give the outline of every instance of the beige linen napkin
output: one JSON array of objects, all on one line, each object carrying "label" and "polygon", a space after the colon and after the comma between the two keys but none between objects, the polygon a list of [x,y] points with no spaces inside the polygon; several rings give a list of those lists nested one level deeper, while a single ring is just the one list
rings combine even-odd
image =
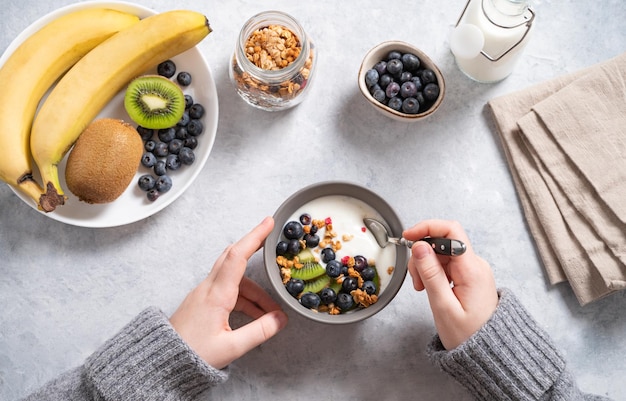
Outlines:
[{"label": "beige linen napkin", "polygon": [[579,301],[583,305],[626,287],[626,53],[592,67],[493,100],[489,102],[510,168],[529,226],[546,269],[549,281],[553,284],[568,280]]}]

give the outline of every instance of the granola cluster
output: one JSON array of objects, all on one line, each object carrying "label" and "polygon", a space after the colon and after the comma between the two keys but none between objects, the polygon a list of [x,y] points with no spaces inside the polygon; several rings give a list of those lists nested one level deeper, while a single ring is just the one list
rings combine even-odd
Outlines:
[{"label": "granola cluster", "polygon": [[[257,29],[250,35],[245,44],[245,57],[258,68],[268,71],[279,71],[289,66],[299,57],[302,50],[302,44],[298,37],[288,28],[280,25],[269,25],[269,26]],[[233,77],[239,90],[248,93],[251,98],[259,99],[260,105],[269,106],[274,102],[291,100],[296,97],[305,87],[310,77],[314,54],[312,46],[303,67],[292,76],[279,82],[272,82],[262,80],[243,70],[237,61],[236,57],[233,58]]]}]

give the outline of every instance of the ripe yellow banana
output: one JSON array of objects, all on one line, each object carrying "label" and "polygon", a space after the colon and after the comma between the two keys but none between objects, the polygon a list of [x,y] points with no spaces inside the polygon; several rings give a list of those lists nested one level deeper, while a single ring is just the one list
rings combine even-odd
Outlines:
[{"label": "ripe yellow banana", "polygon": [[113,34],[138,22],[140,18],[130,14],[108,9],[95,8],[76,11],[57,18],[29,37],[15,50],[0,69],[0,159],[0,179],[32,198],[42,210],[54,209],[57,203],[63,203],[65,198],[49,196],[42,205],[40,198],[44,191],[33,178],[30,145],[30,130],[39,102],[54,82],[87,53]]},{"label": "ripe yellow banana", "polygon": [[57,166],[86,127],[98,114],[107,103],[134,78],[160,63],[194,46],[207,36],[211,31],[207,18],[202,14],[186,10],[176,10],[153,15],[126,29],[121,31],[95,48],[74,65],[58,83],[41,107],[34,121],[31,136],[31,150],[42,177],[47,197],[64,193],[59,182]]}]

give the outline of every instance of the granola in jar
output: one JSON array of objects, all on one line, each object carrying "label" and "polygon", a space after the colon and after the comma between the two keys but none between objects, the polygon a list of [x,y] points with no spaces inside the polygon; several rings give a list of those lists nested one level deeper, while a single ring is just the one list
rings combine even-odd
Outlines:
[{"label": "granola in jar", "polygon": [[231,80],[240,96],[251,105],[268,111],[283,110],[294,106],[300,103],[313,77],[316,59],[315,49],[312,42],[297,21],[287,14],[275,11],[270,11],[255,15],[242,27],[229,72]]}]

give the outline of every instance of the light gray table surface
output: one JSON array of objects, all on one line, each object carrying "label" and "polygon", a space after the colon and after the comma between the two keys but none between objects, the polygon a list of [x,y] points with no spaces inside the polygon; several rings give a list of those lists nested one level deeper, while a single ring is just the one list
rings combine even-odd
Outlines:
[{"label": "light gray table surface", "polygon": [[[216,143],[201,174],[183,195],[164,210],[139,222],[112,228],[86,228],[60,223],[30,208],[4,184],[0,185],[0,400],[22,397],[62,372],[82,363],[95,349],[145,307],[156,304],[170,315],[186,294],[208,273],[216,256],[300,188],[319,181],[346,180],[366,186],[384,197],[397,211],[406,227],[426,218],[456,219],[464,225],[477,252],[491,263],[499,286],[512,288],[563,351],[582,389],[626,400],[626,298],[623,292],[580,308],[568,284],[550,286],[531,238],[495,128],[485,105],[488,100],[614,57],[626,50],[626,3],[622,0],[596,2],[537,0],[534,5],[538,18],[535,33],[514,73],[500,84],[477,84],[459,72],[449,51],[449,33],[466,1],[347,1],[341,2],[136,0],[144,6],[160,11],[176,8],[194,9],[206,13],[214,30],[199,46],[214,75],[220,104]],[[333,328],[304,320],[290,311],[290,325],[273,339],[232,364],[230,381],[208,392],[206,399],[240,400],[377,399],[470,400],[464,389],[432,366],[423,353],[435,330],[425,294],[415,292],[408,277],[396,298],[386,309],[364,323]],[[247,106],[237,95],[228,78],[228,65],[240,27],[251,15],[272,8],[294,14],[314,40],[320,54],[316,79],[304,103],[288,112],[268,113]],[[376,44],[393,38],[417,44],[439,65],[445,76],[448,91],[441,109],[428,120],[415,124],[397,123],[374,112],[357,90],[356,76],[362,56]],[[15,37],[36,19],[73,1],[3,0],[1,9],[0,50],[4,51]],[[248,274],[271,292],[259,253],[251,261]]]}]

